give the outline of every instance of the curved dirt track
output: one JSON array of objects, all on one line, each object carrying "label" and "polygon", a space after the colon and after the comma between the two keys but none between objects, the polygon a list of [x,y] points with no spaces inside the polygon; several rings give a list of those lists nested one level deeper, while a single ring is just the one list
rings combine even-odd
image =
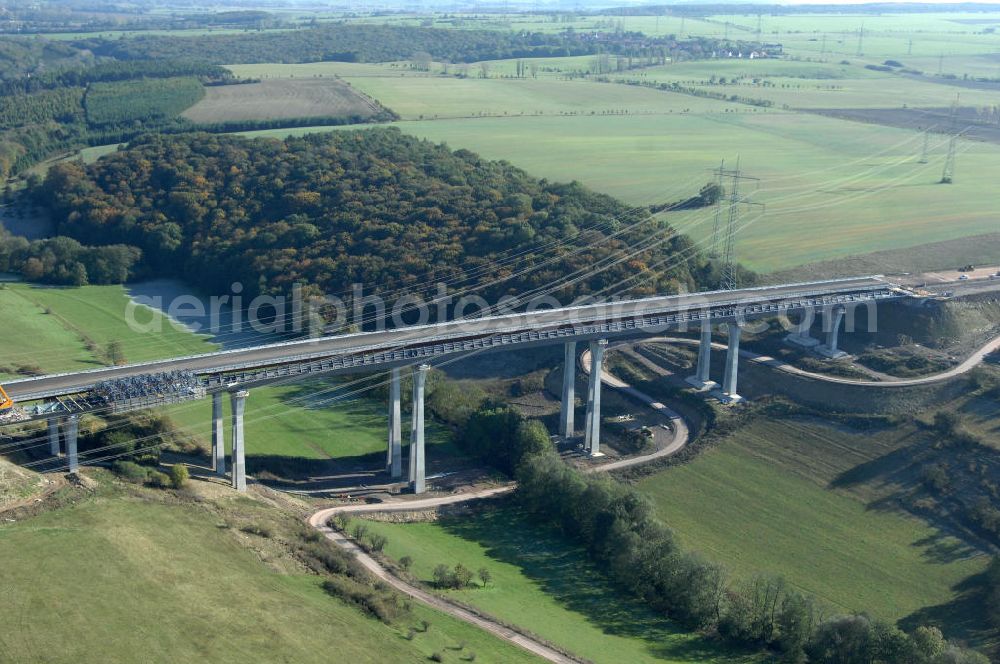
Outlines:
[{"label": "curved dirt track", "polygon": [[[338,546],[352,554],[372,574],[397,590],[422,603],[480,628],[508,642],[516,645],[548,661],[563,664],[571,664],[581,661],[558,651],[541,641],[467,609],[429,592],[394,575],[347,537],[327,525],[331,517],[339,513],[362,513],[412,511],[488,498],[512,492],[516,484],[511,484],[469,492],[412,500],[375,504],[354,504],[323,509],[311,515],[308,520],[309,524]],[[606,472],[643,463],[676,453],[688,443],[689,428],[681,416],[663,404],[635,389],[606,371],[602,371],[601,382],[645,404],[670,421],[674,436],[668,444],[647,455],[591,466],[585,472]],[[585,352],[580,361],[586,374],[590,373],[590,352]]]},{"label": "curved dirt track", "polygon": [[[1000,336],[993,338],[975,351],[961,363],[943,372],[912,378],[877,381],[873,380],[860,380],[834,376],[806,371],[773,357],[741,349],[738,354],[752,363],[770,367],[783,372],[820,381],[842,385],[885,388],[909,387],[930,384],[950,379],[968,372],[980,364],[987,355],[1000,349]],[[672,337],[652,337],[641,341],[641,343],[660,342],[698,346],[699,341],[695,339]],[[726,350],[727,346],[721,343],[712,342],[713,350]]]}]

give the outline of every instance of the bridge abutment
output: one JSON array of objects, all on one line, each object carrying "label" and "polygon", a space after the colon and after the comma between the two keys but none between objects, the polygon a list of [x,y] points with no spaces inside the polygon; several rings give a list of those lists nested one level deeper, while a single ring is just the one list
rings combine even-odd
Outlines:
[{"label": "bridge abutment", "polygon": [[564,357],[562,393],[560,420],[560,434],[565,439],[571,438],[575,433],[575,414],[576,342],[565,342],[564,347]]},{"label": "bridge abutment", "polygon": [[223,406],[223,395],[220,391],[212,394],[212,457],[213,469],[218,476],[224,476],[226,473],[226,464],[225,457]]},{"label": "bridge abutment", "polygon": [[413,372],[413,386],[411,439],[409,449],[409,485],[413,493],[418,494],[424,493],[426,489],[425,470],[424,402],[426,374],[430,367],[425,363],[415,368]]},{"label": "bridge abutment", "polygon": [[586,426],[584,446],[586,451],[590,457],[599,457],[604,455],[600,451],[601,393],[601,378],[603,367],[604,351],[608,344],[607,340],[602,339],[590,342],[591,367],[588,385],[588,393],[586,417]]},{"label": "bridge abutment", "polygon": [[249,395],[248,391],[243,390],[231,393],[232,455],[232,487],[240,492],[246,492],[245,448],[244,429],[244,418],[246,399]]},{"label": "bridge abutment", "polygon": [[388,418],[389,424],[386,465],[386,469],[392,480],[400,479],[402,475],[401,462],[401,380],[400,369],[394,367],[390,371],[389,394],[389,409]]}]

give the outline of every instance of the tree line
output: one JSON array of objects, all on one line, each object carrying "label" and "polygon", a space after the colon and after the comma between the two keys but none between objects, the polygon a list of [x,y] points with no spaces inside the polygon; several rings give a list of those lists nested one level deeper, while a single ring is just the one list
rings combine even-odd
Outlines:
[{"label": "tree line", "polygon": [[0,272],[15,273],[30,281],[60,285],[81,286],[91,284],[118,284],[128,280],[141,257],[141,252],[137,248],[119,244],[113,244],[96,247],[85,246],[69,237],[56,237],[32,241],[11,234],[0,225]]},{"label": "tree line", "polygon": [[[186,278],[218,293],[240,280],[248,295],[289,293],[294,283],[303,284],[305,295],[336,294],[349,298],[352,283],[365,284],[366,294],[384,294],[389,301],[440,282],[456,283],[494,303],[501,296],[542,289],[573,274],[588,275],[552,293],[560,300],[605,291],[639,295],[697,289],[712,277],[712,266],[664,222],[575,183],[559,184],[537,179],[511,165],[405,135],[395,128],[374,128],[276,140],[200,134],[142,137],[125,149],[89,165],[69,161],[54,166],[34,193],[37,201],[51,211],[61,233],[88,244],[126,243],[142,249],[145,265],[156,273]],[[630,247],[653,236],[662,239],[622,260]],[[519,257],[512,264],[500,263],[508,254]]]},{"label": "tree line", "polygon": [[862,613],[830,616],[822,605],[778,578],[730,579],[722,567],[682,548],[672,531],[656,518],[650,502],[636,490],[611,478],[585,474],[565,464],[551,448],[523,458],[518,467],[516,500],[534,520],[555,528],[586,547],[589,555],[617,585],[648,603],[651,608],[688,627],[715,634],[733,645],[768,649],[783,661],[845,664],[988,664],[987,657],[947,642],[937,628],[922,626],[907,634],[889,622]]},{"label": "tree line", "polygon": [[713,52],[736,49],[747,50],[758,45],[750,43],[701,37],[681,40],[673,36],[648,36],[635,32],[603,32],[598,35],[570,29],[557,34],[473,29],[463,30],[422,27],[342,23],[292,31],[188,36],[153,35],[121,40],[89,39],[73,42],[74,46],[102,56],[124,61],[147,60],[169,60],[189,57],[192,52],[205,61],[220,64],[279,62],[289,63],[322,61],[385,62],[409,59],[414,53],[426,53],[436,60],[461,63],[514,58],[562,57],[608,53],[630,55],[655,51],[685,59],[711,56]]}]

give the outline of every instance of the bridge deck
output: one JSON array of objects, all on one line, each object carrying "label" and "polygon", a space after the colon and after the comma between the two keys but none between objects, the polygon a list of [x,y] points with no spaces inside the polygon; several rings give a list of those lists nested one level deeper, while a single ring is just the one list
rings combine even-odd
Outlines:
[{"label": "bridge deck", "polygon": [[[180,369],[205,376],[265,367],[274,367],[355,354],[392,351],[448,342],[543,330],[583,326],[594,322],[623,321],[643,317],[693,312],[692,320],[709,315],[713,320],[731,318],[735,310],[747,310],[751,317],[766,313],[761,304],[784,301],[790,303],[783,310],[814,306],[816,297],[841,296],[849,300],[856,296],[863,299],[894,297],[892,285],[877,276],[848,279],[656,297],[612,303],[605,303],[455,321],[374,332],[366,332],[271,344],[262,346],[114,367],[16,380],[5,385],[12,399],[22,401],[76,394],[90,390],[98,381]],[[462,347],[447,352],[462,352]]]}]

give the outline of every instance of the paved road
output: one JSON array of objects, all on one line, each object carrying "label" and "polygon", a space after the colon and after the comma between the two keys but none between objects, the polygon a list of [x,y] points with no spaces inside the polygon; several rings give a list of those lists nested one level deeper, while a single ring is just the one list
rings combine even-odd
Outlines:
[{"label": "paved road", "polygon": [[[339,513],[361,513],[415,511],[494,497],[512,492],[516,485],[512,483],[507,485],[463,493],[412,500],[403,500],[378,504],[354,504],[323,509],[310,516],[308,522],[338,546],[353,554],[362,565],[378,578],[410,597],[454,617],[474,625],[551,662],[570,664],[581,661],[557,651],[543,642],[469,610],[431,593],[394,575],[347,537],[326,525],[332,516]],[[607,472],[642,463],[673,454],[683,448],[689,441],[689,427],[681,416],[663,404],[633,388],[604,369],[602,373],[602,383],[624,393],[648,406],[668,420],[674,433],[670,443],[650,454],[591,466],[585,472]],[[581,362],[585,372],[590,373],[589,352],[585,352]]]},{"label": "paved road", "polygon": [[78,393],[91,389],[98,381],[151,373],[182,370],[206,375],[328,358],[383,352],[534,330],[554,330],[600,322],[634,319],[643,316],[700,311],[710,306],[723,307],[731,305],[746,307],[773,301],[787,301],[818,296],[886,291],[891,285],[876,276],[861,278],[657,297],[455,321],[376,332],[367,332],[272,344],[252,348],[232,350],[87,371],[22,379],[8,382],[5,387],[14,401]]}]

